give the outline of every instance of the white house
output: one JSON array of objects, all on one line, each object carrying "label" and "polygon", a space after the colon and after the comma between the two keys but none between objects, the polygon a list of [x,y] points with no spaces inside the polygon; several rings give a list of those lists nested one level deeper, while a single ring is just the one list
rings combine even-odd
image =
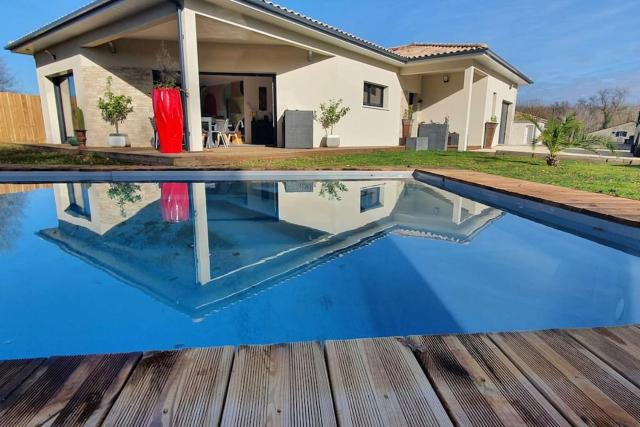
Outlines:
[{"label": "white house", "polygon": [[490,224],[503,216],[502,211],[428,185],[400,180],[365,180],[361,181],[249,181],[197,183],[183,183],[193,215],[176,224],[163,221],[163,184],[149,183],[135,184],[133,191],[138,197],[121,205],[109,192],[112,183],[53,184],[58,226],[38,232],[39,236],[127,283],[196,318],[202,317],[205,312],[224,306],[254,288],[268,288],[273,278],[279,281],[334,259],[343,251],[352,251],[366,246],[371,239],[392,234],[407,238],[444,241],[454,245],[468,244]]},{"label": "white house", "polygon": [[[221,117],[236,121],[243,119],[246,126],[245,143],[283,145],[282,119],[285,110],[318,110],[320,102],[340,98],[352,110],[337,127],[343,146],[397,146],[401,136],[401,118],[410,103],[414,108],[414,123],[449,121],[449,131],[459,135],[459,150],[483,146],[484,123],[496,115],[501,122],[491,144],[509,139],[514,115],[518,87],[533,82],[484,44],[412,44],[391,48],[385,48],[265,0],[97,0],[8,44],[6,48],[17,53],[34,55],[48,143],[64,143],[73,133],[73,109],[80,106],[84,113],[90,146],[105,146],[110,126],[101,119],[96,100],[103,92],[108,76],[113,76],[113,90],[133,97],[134,111],[121,129],[128,134],[132,146],[148,147],[153,134],[149,119],[153,116],[150,94],[158,66],[157,56],[163,44],[175,60],[186,95],[184,105],[187,146],[190,151],[202,151],[202,123],[202,117]],[[324,132],[317,123],[313,131],[313,147],[320,147]]]}]

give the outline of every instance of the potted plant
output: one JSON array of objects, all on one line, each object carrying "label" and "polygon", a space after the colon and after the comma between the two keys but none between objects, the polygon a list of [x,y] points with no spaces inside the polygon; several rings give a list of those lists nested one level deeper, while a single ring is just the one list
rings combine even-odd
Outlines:
[{"label": "potted plant", "polygon": [[125,147],[127,144],[127,134],[119,134],[119,124],[125,121],[129,113],[133,112],[132,99],[130,96],[114,94],[112,90],[112,76],[107,77],[107,83],[104,96],[99,98],[97,105],[101,112],[104,120],[114,126],[116,132],[109,135],[108,142],[110,147]]},{"label": "potted plant", "polygon": [[86,147],[86,130],[84,116],[82,109],[78,107],[75,107],[74,112],[74,123],[75,127],[74,131],[75,135],[81,149]]},{"label": "potted plant", "polygon": [[350,107],[342,107],[342,99],[336,100],[331,99],[326,103],[321,103],[320,106],[321,113],[319,117],[314,113],[325,131],[326,135],[326,147],[340,147],[340,136],[334,134],[334,127],[343,117],[347,115],[350,110]]},{"label": "potted plant", "polygon": [[489,121],[485,123],[484,135],[483,148],[488,149],[486,148],[491,148],[494,137],[498,124],[496,116],[492,115]]},{"label": "potted plant", "polygon": [[413,118],[413,106],[410,105],[405,111],[404,114],[402,121],[402,138],[405,140],[411,136],[411,130]]},{"label": "potted plant", "polygon": [[158,135],[160,150],[163,153],[179,153],[182,151],[183,135],[183,114],[181,94],[181,90],[178,86],[178,73],[174,71],[175,67],[169,53],[165,48],[163,43],[160,51],[157,56],[157,60],[160,70],[160,78],[154,85],[152,92],[152,100],[155,123]]}]

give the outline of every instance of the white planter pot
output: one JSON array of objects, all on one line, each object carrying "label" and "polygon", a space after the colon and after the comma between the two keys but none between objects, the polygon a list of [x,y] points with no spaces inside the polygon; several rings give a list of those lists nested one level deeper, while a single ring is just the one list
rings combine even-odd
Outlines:
[{"label": "white planter pot", "polygon": [[335,148],[340,146],[340,136],[336,135],[328,135],[326,138],[326,146],[330,148]]},{"label": "white planter pot", "polygon": [[125,134],[110,134],[108,138],[108,143],[110,147],[125,147],[128,145],[127,140],[127,135]]}]

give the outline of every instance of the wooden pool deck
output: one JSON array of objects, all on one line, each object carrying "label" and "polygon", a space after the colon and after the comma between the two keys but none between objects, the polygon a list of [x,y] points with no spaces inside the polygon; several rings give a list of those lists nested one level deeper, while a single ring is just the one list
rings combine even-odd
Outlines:
[{"label": "wooden pool deck", "polygon": [[146,425],[252,425],[330,425],[353,426],[404,425],[412,426],[435,425],[556,425],[640,425],[640,327],[630,327],[518,333],[415,337],[316,342],[282,345],[229,347],[126,354],[71,357],[0,362],[0,426],[69,425],[141,426]]},{"label": "wooden pool deck", "polygon": [[444,168],[420,168],[419,170],[441,178],[472,185],[486,189],[543,203],[577,212],[636,227],[640,227],[640,201],[598,193],[584,191],[552,185],[505,177],[467,170]]}]

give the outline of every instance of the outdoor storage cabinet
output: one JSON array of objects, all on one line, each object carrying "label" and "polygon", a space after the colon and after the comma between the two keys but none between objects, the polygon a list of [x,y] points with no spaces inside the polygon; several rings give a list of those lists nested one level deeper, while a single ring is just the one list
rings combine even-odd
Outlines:
[{"label": "outdoor storage cabinet", "polygon": [[446,150],[449,136],[449,127],[447,123],[439,124],[441,123],[423,123],[419,125],[418,132],[418,137],[426,137],[428,140],[428,150]]},{"label": "outdoor storage cabinet", "polygon": [[284,112],[283,123],[283,140],[285,148],[313,148],[313,123],[314,119],[313,115],[313,111],[287,110]]}]

